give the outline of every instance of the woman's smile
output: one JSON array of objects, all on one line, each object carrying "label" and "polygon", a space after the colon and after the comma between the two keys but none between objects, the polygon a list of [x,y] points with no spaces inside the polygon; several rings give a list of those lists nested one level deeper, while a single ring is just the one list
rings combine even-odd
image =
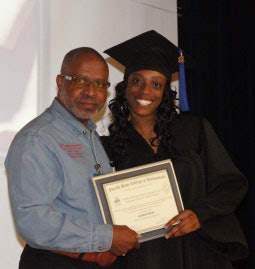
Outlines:
[{"label": "woman's smile", "polygon": [[153,103],[152,102],[151,100],[143,99],[138,99],[136,100],[140,105],[145,106],[147,106]]}]

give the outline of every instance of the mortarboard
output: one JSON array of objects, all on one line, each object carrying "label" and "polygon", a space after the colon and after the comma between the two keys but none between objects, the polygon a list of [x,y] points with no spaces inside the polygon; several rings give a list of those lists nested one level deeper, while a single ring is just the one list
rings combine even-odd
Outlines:
[{"label": "mortarboard", "polygon": [[186,92],[184,64],[183,59],[185,59],[185,67],[190,68],[194,63],[190,57],[181,51],[182,58],[180,55],[179,47],[176,46],[166,38],[154,30],[150,30],[112,47],[103,52],[107,54],[125,66],[124,78],[128,78],[129,74],[138,70],[154,70],[162,73],[169,79],[171,78],[171,74],[179,71],[179,76],[180,106],[182,111],[186,111],[189,110],[187,101]]}]

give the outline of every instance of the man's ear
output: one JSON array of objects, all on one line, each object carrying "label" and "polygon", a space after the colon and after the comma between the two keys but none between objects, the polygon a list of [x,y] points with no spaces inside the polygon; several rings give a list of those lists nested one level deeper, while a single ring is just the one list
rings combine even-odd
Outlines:
[{"label": "man's ear", "polygon": [[63,81],[63,77],[61,75],[57,75],[56,78],[56,82],[58,90],[57,94],[58,96],[62,88]]}]

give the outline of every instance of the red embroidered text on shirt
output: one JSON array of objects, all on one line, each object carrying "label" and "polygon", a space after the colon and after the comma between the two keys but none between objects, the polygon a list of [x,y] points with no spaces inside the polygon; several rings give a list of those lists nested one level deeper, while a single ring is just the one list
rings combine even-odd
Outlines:
[{"label": "red embroidered text on shirt", "polygon": [[68,155],[72,158],[78,158],[83,157],[82,150],[82,144],[60,144],[60,147],[64,150],[65,150]]}]

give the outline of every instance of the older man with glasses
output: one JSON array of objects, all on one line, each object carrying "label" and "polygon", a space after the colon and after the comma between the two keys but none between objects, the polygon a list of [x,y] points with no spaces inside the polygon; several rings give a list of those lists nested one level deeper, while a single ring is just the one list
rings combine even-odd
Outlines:
[{"label": "older man with glasses", "polygon": [[125,255],[127,251],[139,247],[138,239],[140,235],[126,226],[111,225],[103,223],[98,203],[91,181],[92,176],[111,172],[109,161],[96,132],[96,126],[90,118],[96,114],[104,107],[107,95],[107,90],[110,85],[108,78],[109,71],[106,61],[98,52],[91,48],[81,47],[68,52],[64,57],[60,73],[56,78],[58,92],[50,107],[20,130],[11,144],[5,163],[8,179],[10,199],[17,231],[26,243],[19,265],[19,269],[51,269],[56,268],[67,269],[90,268],[118,268],[117,256]]}]

